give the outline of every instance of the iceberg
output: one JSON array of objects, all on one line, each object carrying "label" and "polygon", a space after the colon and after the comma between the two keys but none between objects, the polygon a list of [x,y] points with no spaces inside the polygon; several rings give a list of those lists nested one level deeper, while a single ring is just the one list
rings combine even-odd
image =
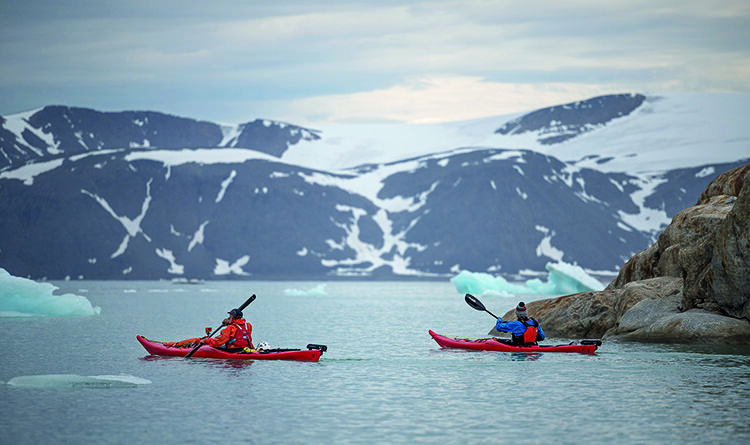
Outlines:
[{"label": "iceberg", "polygon": [[24,388],[60,388],[93,389],[130,388],[145,384],[151,384],[150,380],[145,379],[129,375],[113,375],[83,376],[75,374],[50,374],[48,375],[35,375],[14,377],[6,383],[9,386]]},{"label": "iceberg", "polygon": [[582,292],[602,290],[604,286],[596,279],[587,274],[580,266],[559,262],[555,263],[547,263],[545,267],[549,273],[546,282],[539,279],[531,279],[522,284],[511,283],[501,277],[488,274],[463,271],[451,279],[458,292],[482,295],[489,295],[512,296],[517,294],[530,295],[565,295]]},{"label": "iceberg", "polygon": [[88,299],[82,296],[71,294],[55,295],[54,292],[59,289],[50,283],[38,283],[32,280],[13,276],[4,269],[0,267],[0,317],[56,316],[69,316],[76,317],[98,315],[102,310],[98,307],[94,307]]},{"label": "iceberg", "polygon": [[326,284],[322,283],[310,289],[305,290],[297,289],[285,289],[284,291],[285,295],[292,296],[304,296],[313,297],[326,296],[327,294],[325,290]]}]

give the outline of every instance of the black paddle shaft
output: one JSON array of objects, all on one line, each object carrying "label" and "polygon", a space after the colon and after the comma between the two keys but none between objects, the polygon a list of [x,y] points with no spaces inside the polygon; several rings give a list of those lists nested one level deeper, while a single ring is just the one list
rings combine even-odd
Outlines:
[{"label": "black paddle shaft", "polygon": [[[246,300],[238,309],[241,311],[243,310],[256,299],[256,295],[254,294]],[[184,358],[189,358],[200,348],[201,344],[200,343],[194,347]],[[212,337],[215,333],[219,331],[223,325],[223,323],[214,330],[206,337],[208,338]]]},{"label": "black paddle shaft", "polygon": [[500,318],[498,317],[488,310],[486,308],[476,297],[472,295],[467,293],[465,296],[465,300],[468,305],[477,310],[486,312],[496,319]]},{"label": "black paddle shaft", "polygon": [[253,295],[247,299],[238,309],[241,311],[243,310],[256,299],[256,295],[255,294],[251,294]]}]

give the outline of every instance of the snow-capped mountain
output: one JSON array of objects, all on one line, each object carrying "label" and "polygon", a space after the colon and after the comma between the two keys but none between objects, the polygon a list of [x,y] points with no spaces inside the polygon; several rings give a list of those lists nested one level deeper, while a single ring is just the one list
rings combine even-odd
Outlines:
[{"label": "snow-capped mountain", "polygon": [[574,103],[551,107],[535,111],[508,122],[495,132],[504,135],[530,133],[538,134],[538,142],[544,145],[550,145],[560,143],[587,132],[600,128],[615,119],[629,115],[643,103],[646,97],[640,94],[622,94],[598,97]]},{"label": "snow-capped mountain", "polygon": [[[746,117],[750,109],[750,94],[670,94],[645,97],[638,107],[632,109],[632,103],[644,95],[606,96],[533,111],[529,113],[499,116],[461,122],[413,125],[407,124],[353,124],[319,125],[321,139],[291,146],[282,156],[282,160],[309,167],[329,170],[351,167],[363,163],[383,163],[465,147],[529,149],[554,156],[565,162],[609,172],[659,173],[678,168],[687,168],[705,164],[731,162],[750,156],[750,135]],[[548,116],[549,124],[538,127],[529,124],[518,127],[518,123],[530,121],[532,116]],[[607,104],[616,108],[608,113],[601,113],[585,103]],[[571,123],[575,123],[576,135],[571,138]],[[619,116],[602,123],[602,116]],[[616,100],[622,96],[632,96],[634,100]],[[511,128],[517,129],[504,134],[500,131]],[[586,118],[596,123],[584,124]]]},{"label": "snow-capped mountain", "polygon": [[647,247],[677,211],[692,204],[715,175],[749,161],[750,133],[735,115],[750,107],[732,95],[656,97],[617,94],[513,116],[447,124],[425,125],[386,124],[321,126],[316,130],[261,119],[231,127],[151,112],[106,113],[58,106],[2,118],[0,154],[7,162],[0,175],[0,265],[17,276],[96,279],[197,277],[310,278],[357,276],[385,278],[449,276],[463,270],[510,274],[541,272],[548,261],[565,261],[595,271],[615,271],[634,253]]},{"label": "snow-capped mountain", "polygon": [[316,131],[284,123],[258,119],[235,126],[224,126],[214,123],[147,111],[104,112],[83,108],[59,106],[48,106],[39,110],[0,118],[0,169],[22,165],[28,162],[101,150],[136,148],[178,148],[223,147],[248,148],[278,156],[282,155],[288,147],[302,140],[314,140],[319,138]]}]

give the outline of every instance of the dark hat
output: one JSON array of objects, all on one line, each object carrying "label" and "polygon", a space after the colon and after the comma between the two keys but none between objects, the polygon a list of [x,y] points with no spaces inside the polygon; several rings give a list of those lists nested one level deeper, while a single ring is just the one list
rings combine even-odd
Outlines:
[{"label": "dark hat", "polygon": [[515,310],[515,315],[520,318],[528,318],[528,314],[527,309],[524,302],[519,302]]},{"label": "dark hat", "polygon": [[235,308],[228,312],[228,314],[237,319],[243,317],[243,314],[241,310]]}]

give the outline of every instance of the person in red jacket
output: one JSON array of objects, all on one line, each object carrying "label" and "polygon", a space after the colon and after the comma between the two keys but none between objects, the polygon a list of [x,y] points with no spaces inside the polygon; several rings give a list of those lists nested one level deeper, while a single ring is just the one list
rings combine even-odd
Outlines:
[{"label": "person in red jacket", "polygon": [[165,342],[164,345],[180,348],[193,347],[199,344],[207,344],[213,347],[221,347],[229,349],[242,349],[246,347],[254,349],[252,342],[252,325],[243,318],[243,313],[238,309],[233,309],[228,314],[230,316],[223,320],[222,324],[226,328],[215,338],[211,338],[207,337],[186,339],[179,342]]},{"label": "person in red jacket", "polygon": [[223,347],[229,349],[241,349],[246,348],[254,349],[252,342],[252,325],[243,318],[243,313],[238,309],[233,309],[228,313],[229,317],[222,322],[227,325],[217,337],[213,338],[204,337],[199,340],[199,344],[206,344],[213,347]]}]

